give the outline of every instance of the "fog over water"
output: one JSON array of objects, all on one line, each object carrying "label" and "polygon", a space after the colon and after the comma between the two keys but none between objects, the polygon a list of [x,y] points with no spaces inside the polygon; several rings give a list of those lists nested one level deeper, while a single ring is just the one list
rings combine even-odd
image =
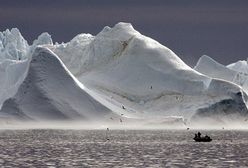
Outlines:
[{"label": "fog over water", "polygon": [[105,130],[108,128],[112,130],[244,130],[248,130],[248,124],[247,120],[239,120],[228,123],[214,121],[210,121],[206,120],[207,121],[191,122],[187,122],[183,120],[162,122],[157,122],[157,120],[126,119],[126,118],[121,118],[121,123],[119,120],[113,121],[96,121],[92,122],[86,121],[26,121],[25,123],[21,121],[0,121],[1,125],[0,130],[24,130],[41,129],[64,130]]}]

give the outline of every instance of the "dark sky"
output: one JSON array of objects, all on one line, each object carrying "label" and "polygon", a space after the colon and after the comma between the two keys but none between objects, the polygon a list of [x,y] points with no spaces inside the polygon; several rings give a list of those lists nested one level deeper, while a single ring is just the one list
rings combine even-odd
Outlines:
[{"label": "dark sky", "polygon": [[206,54],[223,64],[228,64],[236,61],[240,59],[246,59],[248,56],[247,50],[248,46],[248,0],[121,0],[45,0],[0,0],[0,31],[10,28],[15,27],[19,28],[24,37],[31,43],[41,32],[50,32],[54,41],[63,42],[67,42],[79,33],[90,33],[94,35],[101,31],[104,26],[112,26],[120,21],[132,23],[135,29],[145,35],[153,38],[171,49],[183,60],[191,66],[194,66],[200,56]]}]

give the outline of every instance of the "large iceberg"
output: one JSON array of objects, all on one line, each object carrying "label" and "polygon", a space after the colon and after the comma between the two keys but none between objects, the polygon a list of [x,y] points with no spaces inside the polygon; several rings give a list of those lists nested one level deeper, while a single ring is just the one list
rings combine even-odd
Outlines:
[{"label": "large iceberg", "polygon": [[[216,79],[210,75],[205,75],[189,67],[171,50],[152,39],[141,34],[133,28],[131,24],[125,23],[118,23],[113,28],[105,27],[100,33],[95,36],[88,34],[79,34],[68,43],[54,44],[49,33],[44,33],[30,46],[23,40],[15,40],[24,42],[10,49],[26,48],[21,50],[21,54],[10,56],[4,53],[9,53],[5,43],[6,35],[0,35],[4,50],[0,57],[1,62],[8,60],[16,62],[12,69],[13,83],[11,79],[5,87],[16,86],[5,93],[0,92],[0,108],[2,103],[1,115],[38,120],[75,119],[95,120],[114,115],[123,116],[132,119],[152,122],[168,117],[176,120],[183,118],[179,121],[198,121],[206,118],[223,122],[241,118],[247,115],[247,96],[241,87],[227,80]],[[1,79],[7,80],[10,73],[5,70],[11,66],[5,63],[0,68]],[[17,39],[23,39],[21,35],[17,33]],[[225,72],[219,74],[228,76]],[[24,68],[18,67],[22,63]],[[7,96],[7,92],[13,92]],[[13,39],[10,43],[15,43]]]},{"label": "large iceberg", "polygon": [[[204,112],[210,115],[215,114],[221,114],[221,108],[226,105],[222,102],[231,100],[232,108],[228,108],[234,114],[247,114],[247,109],[244,102],[246,102],[246,95],[239,86],[228,82],[206,76],[192,69],[183,62],[174,52],[150,38],[145,36],[134,30],[131,24],[125,23],[119,23],[112,28],[106,26],[96,37],[86,34],[79,35],[70,42],[60,45],[50,47],[63,61],[68,68],[79,80],[87,86],[93,95],[97,95],[110,104],[123,109],[116,112],[128,115],[136,115],[149,118],[156,116],[182,116],[189,120],[194,116]],[[70,56],[66,51],[70,51]]]}]

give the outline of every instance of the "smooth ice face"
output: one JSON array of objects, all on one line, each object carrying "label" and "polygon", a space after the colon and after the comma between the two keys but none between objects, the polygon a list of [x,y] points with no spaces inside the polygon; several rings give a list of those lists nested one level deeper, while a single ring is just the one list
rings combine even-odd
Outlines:
[{"label": "smooth ice face", "polygon": [[248,74],[246,71],[246,70],[248,67],[246,61],[239,61],[236,63],[231,64],[227,66],[225,66],[219,63],[208,56],[205,55],[201,57],[197,63],[197,64],[194,69],[201,73],[209,76],[213,78],[217,78],[231,82],[232,82],[238,85],[247,93],[248,93]]}]

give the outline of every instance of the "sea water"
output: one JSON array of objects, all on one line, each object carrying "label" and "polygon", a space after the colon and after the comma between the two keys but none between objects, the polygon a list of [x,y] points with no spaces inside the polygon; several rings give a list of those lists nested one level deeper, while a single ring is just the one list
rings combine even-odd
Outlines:
[{"label": "sea water", "polygon": [[244,131],[211,131],[203,130],[201,134],[207,134],[214,140],[211,142],[193,142],[194,133],[198,131],[188,130],[120,130],[53,130],[38,129],[36,130],[0,130],[0,163],[1,167],[102,167],[192,167],[248,167],[248,132]]}]

